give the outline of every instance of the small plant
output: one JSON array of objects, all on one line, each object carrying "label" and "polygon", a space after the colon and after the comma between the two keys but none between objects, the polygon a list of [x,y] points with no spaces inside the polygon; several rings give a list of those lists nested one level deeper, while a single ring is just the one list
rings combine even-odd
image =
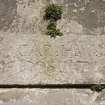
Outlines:
[{"label": "small plant", "polygon": [[51,37],[56,38],[56,36],[62,36],[63,35],[62,31],[61,33],[59,29],[56,29],[56,22],[50,22],[47,27],[47,35],[49,35]]},{"label": "small plant", "polygon": [[52,20],[56,21],[60,19],[61,19],[63,11],[61,6],[59,6],[56,4],[50,4],[46,9],[45,11],[46,15],[45,13],[45,18],[48,20]]},{"label": "small plant", "polygon": [[105,87],[105,86],[99,85],[93,85],[91,88],[92,91],[101,92]]},{"label": "small plant", "polygon": [[56,36],[63,36],[63,35],[62,31],[61,33],[59,29],[50,29],[52,30],[48,30],[47,35],[49,35],[51,37],[56,38]]},{"label": "small plant", "polygon": [[57,29],[57,22],[56,24],[57,20],[61,19],[63,11],[61,6],[59,6],[56,4],[51,4],[46,8],[45,13],[45,19],[50,21],[49,22],[49,23],[47,27],[47,33],[45,33],[51,37],[56,38],[56,36],[62,36],[63,35],[62,31],[61,33],[59,29]]},{"label": "small plant", "polygon": [[47,30],[51,30],[56,29],[56,22],[50,22],[47,27]]}]

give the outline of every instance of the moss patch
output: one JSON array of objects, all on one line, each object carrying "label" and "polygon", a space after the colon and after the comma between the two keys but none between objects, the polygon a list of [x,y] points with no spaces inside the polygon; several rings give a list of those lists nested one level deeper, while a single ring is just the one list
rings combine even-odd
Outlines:
[{"label": "moss patch", "polygon": [[61,6],[59,6],[56,4],[52,4],[48,5],[48,6],[45,11],[45,18],[48,20],[52,20],[56,21],[60,19],[61,19],[63,11]]},{"label": "moss patch", "polygon": [[63,36],[63,33],[59,31],[61,30],[57,29],[57,20],[61,19],[63,11],[62,7],[57,5],[58,4],[52,4],[48,5],[45,11],[45,19],[50,21],[49,22],[49,23],[47,27],[47,32],[45,33],[51,37],[56,38],[56,36]]},{"label": "moss patch", "polygon": [[101,92],[104,88],[105,90],[105,86],[99,85],[93,85],[91,88],[92,91]]}]

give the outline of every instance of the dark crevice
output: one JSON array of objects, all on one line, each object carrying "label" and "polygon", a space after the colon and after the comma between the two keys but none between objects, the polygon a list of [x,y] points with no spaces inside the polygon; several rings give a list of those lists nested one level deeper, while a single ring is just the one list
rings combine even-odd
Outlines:
[{"label": "dark crevice", "polygon": [[79,89],[88,89],[92,87],[93,86],[105,86],[105,84],[2,84],[1,83],[0,88],[37,88],[48,89],[52,89],[56,88],[54,89],[59,88],[60,89],[64,88],[67,89],[65,88],[69,89],[71,88],[72,90],[72,88]]},{"label": "dark crevice", "polygon": [[39,89],[37,88],[42,89],[91,89],[93,91],[99,92],[103,90],[104,88],[105,90],[105,84],[2,84],[1,83],[0,88],[5,89],[13,89],[14,88],[19,89],[23,89],[27,88],[30,89],[34,89],[36,88]]}]

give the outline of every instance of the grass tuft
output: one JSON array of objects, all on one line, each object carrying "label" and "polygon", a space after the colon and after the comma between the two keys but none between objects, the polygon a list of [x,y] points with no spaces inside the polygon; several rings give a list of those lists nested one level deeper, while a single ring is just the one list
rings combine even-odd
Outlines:
[{"label": "grass tuft", "polygon": [[45,33],[51,37],[56,38],[56,36],[63,36],[63,33],[59,31],[61,30],[57,29],[57,23],[56,25],[57,20],[61,19],[63,11],[61,6],[60,6],[56,4],[52,4],[48,5],[45,11],[45,19],[50,21],[49,22],[49,23],[47,27],[47,33]]}]

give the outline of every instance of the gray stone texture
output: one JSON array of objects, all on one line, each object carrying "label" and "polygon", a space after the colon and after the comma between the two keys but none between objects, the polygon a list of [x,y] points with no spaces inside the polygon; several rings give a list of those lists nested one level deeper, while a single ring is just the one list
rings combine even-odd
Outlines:
[{"label": "gray stone texture", "polygon": [[11,90],[7,89],[6,90],[1,89],[0,92],[0,105],[105,105],[105,92],[104,90],[100,93],[93,92],[89,90],[66,90],[66,89],[64,90],[60,89],[62,90],[57,89],[53,90],[46,89],[48,90],[32,89],[18,89],[20,90],[14,89],[9,89]]},{"label": "gray stone texture", "polygon": [[[53,0],[52,2],[60,4],[63,6],[64,12],[62,19],[57,22],[57,26],[65,35],[61,37],[57,37],[56,39],[51,38],[45,34],[46,32],[47,22],[43,19],[45,7],[49,4],[50,1],[44,0],[0,0],[0,84],[27,84],[50,83],[82,83],[80,84],[89,83],[105,83],[105,38],[104,27],[101,22],[102,18],[99,18],[103,16],[104,11],[102,8],[102,14],[89,15],[95,11],[99,13],[97,4],[101,3],[102,0],[96,0],[96,4],[93,2],[90,3],[89,7],[85,7],[90,0],[84,0],[81,8],[76,9],[70,5],[73,3],[74,6],[76,6],[79,0]],[[79,12],[80,15],[77,15],[79,10],[85,11],[85,9],[91,7],[87,13],[85,18],[85,13]],[[94,18],[95,22],[91,23],[91,19]],[[101,8],[101,4],[99,7]],[[98,16],[98,20],[96,20],[97,18]]]},{"label": "gray stone texture", "polygon": [[0,0],[0,31],[1,29],[5,31],[6,30],[10,27],[10,25],[12,22],[14,18],[17,14],[17,9],[16,0]]}]

